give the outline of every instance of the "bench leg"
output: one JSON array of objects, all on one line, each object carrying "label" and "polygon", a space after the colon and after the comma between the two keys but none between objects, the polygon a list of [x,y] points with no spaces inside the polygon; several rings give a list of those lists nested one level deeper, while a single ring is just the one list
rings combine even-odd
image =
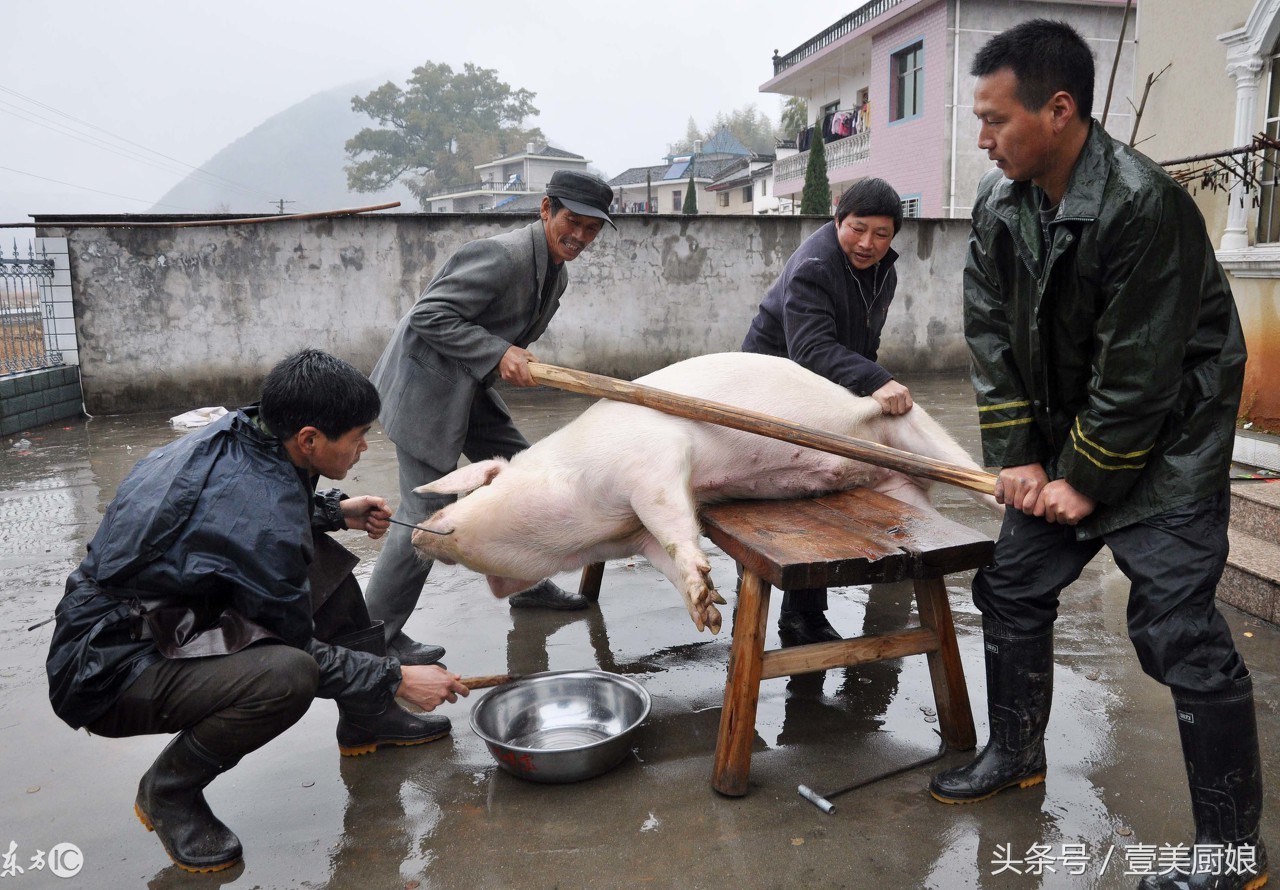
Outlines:
[{"label": "bench leg", "polygon": [[583,568],[580,580],[579,593],[592,603],[598,602],[604,568],[604,562],[589,564]]},{"label": "bench leg", "polygon": [[947,745],[951,750],[962,751],[973,749],[976,745],[976,736],[972,714],[945,584],[943,578],[917,579],[914,584],[919,617],[922,625],[935,633],[939,642],[939,649],[927,654],[940,728]]},{"label": "bench leg", "polygon": [[751,754],[763,661],[765,631],[768,613],[770,586],[748,570],[743,576],[733,620],[733,636],[723,708],[719,726],[712,778],[712,784],[716,791],[729,796],[742,796],[747,794]]}]

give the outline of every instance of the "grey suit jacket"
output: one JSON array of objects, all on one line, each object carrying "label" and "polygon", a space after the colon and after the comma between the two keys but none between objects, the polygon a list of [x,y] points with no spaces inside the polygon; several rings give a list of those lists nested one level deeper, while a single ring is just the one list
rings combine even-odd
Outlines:
[{"label": "grey suit jacket", "polygon": [[538,220],[522,229],[468,243],[450,257],[397,327],[371,375],[383,401],[380,420],[389,438],[398,446],[444,474],[455,468],[461,455],[475,400],[487,399],[504,415],[509,416],[500,397],[491,389],[502,356],[512,344],[525,348],[544,332],[568,283],[563,264],[545,306],[538,305],[550,262],[543,222]]}]

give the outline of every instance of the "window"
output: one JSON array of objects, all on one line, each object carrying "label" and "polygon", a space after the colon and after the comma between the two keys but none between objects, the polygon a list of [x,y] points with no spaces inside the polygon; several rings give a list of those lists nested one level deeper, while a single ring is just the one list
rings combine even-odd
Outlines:
[{"label": "window", "polygon": [[921,199],[919,195],[904,197],[900,200],[904,218],[916,218],[920,217],[921,209]]},{"label": "window", "polygon": [[753,191],[752,186],[748,185],[742,189],[742,202],[749,204],[753,202]]},{"label": "window", "polygon": [[890,68],[891,75],[890,94],[891,122],[919,116],[922,112],[923,96],[923,41],[919,41],[891,55]]},{"label": "window", "polygon": [[679,189],[672,192],[672,204],[671,208],[673,212],[677,212],[681,211],[683,203],[682,198],[682,193]]},{"label": "window", "polygon": [[729,206],[729,193],[726,191],[720,191],[717,195],[718,206],[726,208]]},{"label": "window", "polygon": [[[1280,242],[1280,191],[1274,181],[1280,172],[1280,154],[1274,149],[1267,149],[1264,154],[1262,169],[1259,179],[1261,183],[1259,199],[1259,215],[1256,231],[1255,244]],[[1276,139],[1280,129],[1280,51],[1272,57],[1265,132],[1269,138]]]}]

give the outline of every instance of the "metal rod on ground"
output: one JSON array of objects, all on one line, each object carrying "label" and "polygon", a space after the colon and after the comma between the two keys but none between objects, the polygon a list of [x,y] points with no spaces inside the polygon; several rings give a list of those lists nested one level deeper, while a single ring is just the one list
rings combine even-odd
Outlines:
[{"label": "metal rod on ground", "polygon": [[946,741],[939,732],[940,747],[937,753],[927,758],[910,763],[898,768],[872,776],[850,785],[828,792],[823,796],[802,784],[798,786],[798,793],[828,814],[835,813],[835,807],[829,799],[883,780],[911,771],[938,761],[949,751]]},{"label": "metal rod on ground", "polygon": [[554,388],[638,405],[689,419],[711,423],[784,441],[986,494],[993,494],[996,477],[983,471],[956,465],[867,441],[824,431],[761,413],[692,396],[683,395],[614,378],[536,362],[527,365],[535,381]]}]

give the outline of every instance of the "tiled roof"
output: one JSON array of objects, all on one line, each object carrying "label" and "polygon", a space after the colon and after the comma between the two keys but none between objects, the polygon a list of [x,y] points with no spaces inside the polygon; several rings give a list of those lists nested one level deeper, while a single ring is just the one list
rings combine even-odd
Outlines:
[{"label": "tiled roof", "polygon": [[748,149],[726,128],[721,128],[713,137],[702,146],[702,153],[707,154],[729,154],[737,156],[749,156],[754,154]]},{"label": "tiled roof", "polygon": [[612,186],[621,186],[646,183],[646,174],[652,173],[652,179],[655,183],[662,181],[663,174],[671,165],[658,165],[656,166],[634,167],[627,170],[609,180],[608,184]]},{"label": "tiled roof", "polygon": [[496,158],[484,165],[476,166],[486,166],[515,158],[529,155],[554,158],[585,160],[584,156],[543,144],[535,146],[533,152],[528,152],[523,149],[501,157]]},{"label": "tiled roof", "polygon": [[[727,166],[742,162],[742,158],[710,159],[700,156],[694,156],[690,162],[685,155],[681,157],[685,159],[673,164],[630,168],[607,182],[612,186],[630,186],[646,183],[646,174],[652,173],[652,182],[656,185],[664,182],[687,181],[689,177],[688,166],[692,166],[694,171],[693,175],[696,180],[714,180]],[[667,177],[668,172],[682,165],[686,166],[678,176]]]},{"label": "tiled roof", "polygon": [[495,203],[492,210],[499,212],[522,213],[536,212],[540,210],[543,194],[513,196]]}]

